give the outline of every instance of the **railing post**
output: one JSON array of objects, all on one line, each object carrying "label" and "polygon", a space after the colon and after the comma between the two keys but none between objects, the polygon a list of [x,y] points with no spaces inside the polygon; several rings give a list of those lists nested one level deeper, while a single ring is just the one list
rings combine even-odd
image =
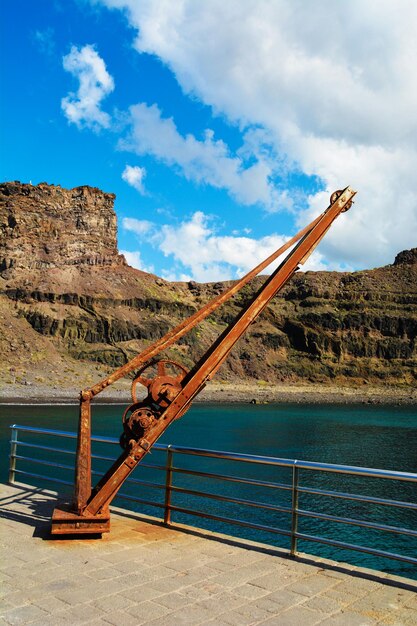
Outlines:
[{"label": "railing post", "polygon": [[170,507],[171,503],[172,479],[173,456],[173,452],[170,445],[168,445],[167,448],[166,474],[165,495],[164,523],[169,525],[171,520],[171,511]]},{"label": "railing post", "polygon": [[14,484],[15,480],[16,460],[16,456],[18,440],[18,432],[14,425],[10,428],[12,428],[10,453],[9,460],[9,474],[8,479],[10,484]]},{"label": "railing post", "polygon": [[299,469],[297,465],[297,460],[295,460],[293,465],[292,480],[292,494],[291,517],[291,545],[290,552],[291,556],[295,556],[297,551],[297,539],[296,534],[298,530],[298,515],[297,511],[298,507],[298,498],[299,494],[298,489],[299,473]]}]

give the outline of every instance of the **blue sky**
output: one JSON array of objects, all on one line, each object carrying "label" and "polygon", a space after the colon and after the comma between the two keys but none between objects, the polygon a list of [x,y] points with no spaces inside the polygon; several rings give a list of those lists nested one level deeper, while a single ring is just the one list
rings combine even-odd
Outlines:
[{"label": "blue sky", "polygon": [[417,17],[416,3],[400,0],[401,9],[381,0],[377,8],[355,1],[344,3],[321,0],[313,4],[299,0],[194,1],[126,0],[3,0],[1,7],[1,120],[2,130],[1,179],[51,183],[70,187],[86,184],[117,194],[115,206],[119,222],[119,246],[133,266],[173,279],[215,280],[233,278],[248,270],[327,206],[329,193],[350,183],[359,191],[354,209],[343,217],[310,260],[308,269],[359,269],[391,262],[399,250],[416,245],[417,197],[415,188],[417,88],[415,74],[417,51],[412,25]]}]

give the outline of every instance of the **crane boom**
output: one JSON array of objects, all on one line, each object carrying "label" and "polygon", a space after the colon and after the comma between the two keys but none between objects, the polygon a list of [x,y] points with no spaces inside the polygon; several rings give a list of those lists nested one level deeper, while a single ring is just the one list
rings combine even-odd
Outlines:
[{"label": "crane boom", "polygon": [[[330,206],[323,213],[288,242],[225,292],[204,307],[100,383],[81,393],[75,484],[75,500],[70,506],[55,509],[52,519],[52,534],[95,533],[107,532],[110,528],[109,505],[126,479],[172,422],[186,412],[195,397],[215,374],[238,340],[316,247],[337,217],[351,206],[355,192],[349,186],[343,190],[332,194]],[[182,365],[166,360],[153,361],[155,356],[171,345],[240,289],[254,276],[264,269],[297,241],[298,242],[254,296],[252,300],[236,317],[189,372]],[[132,394],[133,404],[128,407],[123,416],[122,453],[92,490],[91,487],[91,399],[116,380],[139,368],[132,383]],[[139,384],[147,388],[148,396],[143,400],[138,400],[136,388]],[[156,375],[144,374],[153,367],[157,367]]]}]

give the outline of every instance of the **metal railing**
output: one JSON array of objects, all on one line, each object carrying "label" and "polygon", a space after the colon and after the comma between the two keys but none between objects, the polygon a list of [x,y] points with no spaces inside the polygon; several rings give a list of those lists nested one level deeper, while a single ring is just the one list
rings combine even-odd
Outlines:
[{"label": "metal railing", "polygon": [[[328,537],[299,531],[299,518],[352,526],[410,537],[417,539],[417,530],[373,521],[303,509],[299,505],[300,496],[307,495],[387,507],[417,512],[417,503],[303,485],[300,482],[300,472],[344,475],[417,483],[417,474],[377,469],[294,460],[282,458],[215,451],[170,445],[155,444],[152,449],[166,453],[166,462],[162,465],[143,463],[139,466],[165,473],[162,483],[129,478],[125,484],[159,490],[163,497],[161,501],[146,500],[124,492],[117,494],[119,498],[162,509],[164,522],[171,525],[171,514],[175,512],[248,528],[253,530],[288,537],[290,544],[290,554],[294,556],[297,552],[298,540],[304,540],[417,565],[416,557],[343,541]],[[19,440],[18,433],[27,433],[76,440],[76,433],[65,431],[23,426],[15,424],[11,426],[11,445],[9,471],[9,483],[14,484],[17,476],[27,477],[72,487],[73,482],[56,476],[35,473],[18,467],[18,463],[35,464],[61,471],[74,472],[74,466],[45,459],[34,458],[21,453],[21,449],[35,449],[60,455],[75,456],[74,450]],[[291,481],[286,483],[228,474],[203,471],[174,465],[174,455],[216,459],[260,466],[287,468],[291,473]],[[288,524],[285,528],[219,515],[209,510],[202,511],[172,503],[173,494],[181,494],[267,511],[288,515]],[[216,480],[231,484],[243,484],[248,486],[289,492],[291,497],[290,505],[262,502],[175,485],[174,478],[177,474],[207,480]],[[92,436],[92,443],[119,445],[117,438],[101,436]],[[115,457],[92,454],[92,460],[113,462]],[[93,474],[102,474],[93,470]]]}]

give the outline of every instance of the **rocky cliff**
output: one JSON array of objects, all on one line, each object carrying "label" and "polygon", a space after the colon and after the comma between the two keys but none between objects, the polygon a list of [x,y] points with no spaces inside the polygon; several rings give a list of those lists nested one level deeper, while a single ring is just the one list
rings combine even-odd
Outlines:
[{"label": "rocky cliff", "polygon": [[[101,377],[92,370],[103,372],[124,362],[224,289],[224,284],[169,283],[157,277],[129,267],[117,249],[116,217],[113,208],[114,196],[86,186],[69,190],[43,183],[35,186],[15,182],[0,184],[0,305],[3,320],[0,329],[0,346],[3,352],[3,380],[53,378],[59,371],[60,379],[79,377],[81,386]],[[417,248],[399,253],[392,266],[352,273],[320,272],[297,273],[240,341],[216,377],[223,380],[291,381],[373,383],[412,385],[417,377]],[[258,278],[170,350],[168,356],[190,367],[247,302],[263,280]]]},{"label": "rocky cliff", "polygon": [[43,183],[36,186],[14,183],[0,184],[0,243],[1,249],[0,268],[3,272],[8,269],[20,270],[44,269],[83,264],[95,265],[100,264],[112,265],[124,262],[117,249],[117,230],[116,217],[113,210],[114,194],[107,194],[97,189],[84,186],[69,190]]}]

